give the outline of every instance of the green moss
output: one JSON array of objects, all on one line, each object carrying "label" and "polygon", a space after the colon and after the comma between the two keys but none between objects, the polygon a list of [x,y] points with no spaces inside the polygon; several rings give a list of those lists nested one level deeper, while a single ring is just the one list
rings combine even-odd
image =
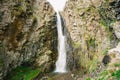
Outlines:
[{"label": "green moss", "polygon": [[79,48],[80,47],[80,43],[73,43],[74,48]]},{"label": "green moss", "polygon": [[107,80],[108,78],[108,71],[105,70],[101,72],[100,76],[100,80]]},{"label": "green moss", "polygon": [[89,73],[91,73],[95,70],[97,69],[97,62],[95,60],[91,60],[91,62],[90,60],[88,64],[89,66]]},{"label": "green moss", "polygon": [[109,27],[105,21],[106,20],[101,19],[100,22],[101,25],[107,30],[109,30]]},{"label": "green moss", "polygon": [[116,67],[120,67],[120,63],[117,63],[113,65]]},{"label": "green moss", "polygon": [[94,56],[93,56],[92,60],[90,59],[89,58],[86,64],[88,69],[89,74],[90,73],[91,73],[95,71],[98,67],[98,64],[97,57],[96,53],[93,53]]},{"label": "green moss", "polygon": [[86,78],[86,80],[91,80],[91,78]]},{"label": "green moss", "polygon": [[93,72],[97,69],[98,63],[97,58],[97,54],[96,53],[92,53],[92,55],[93,55],[91,60],[88,56],[89,55],[86,55],[80,54],[80,59],[79,63],[81,67],[82,70],[88,73],[92,73]]},{"label": "green moss", "polygon": [[38,69],[32,69],[32,67],[20,66],[14,69],[10,72],[8,74],[7,79],[12,80],[32,80],[34,78],[39,74],[40,70]]},{"label": "green moss", "polygon": [[98,45],[95,44],[95,39],[90,38],[90,39],[86,41],[88,46],[90,46],[94,48]]},{"label": "green moss", "polygon": [[113,73],[112,72],[112,76],[116,79],[114,80],[120,80],[120,69],[118,70]]},{"label": "green moss", "polygon": [[[99,76],[98,74],[98,77],[94,78],[89,78],[91,79],[88,78],[88,80],[116,80],[120,80],[120,70],[118,70],[112,73],[113,74],[111,74],[107,72],[109,71],[105,70],[101,72]],[[112,79],[110,79],[110,78],[111,78]],[[87,80],[87,79],[86,79],[86,80]]]}]

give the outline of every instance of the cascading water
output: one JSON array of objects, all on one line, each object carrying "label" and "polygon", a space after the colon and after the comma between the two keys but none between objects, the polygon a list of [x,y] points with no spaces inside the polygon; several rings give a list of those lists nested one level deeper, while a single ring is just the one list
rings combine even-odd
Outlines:
[{"label": "cascading water", "polygon": [[57,22],[58,36],[58,59],[56,63],[56,68],[55,72],[66,72],[66,56],[65,43],[65,36],[63,35],[62,28],[61,19],[59,13],[59,12],[56,13],[57,17]]},{"label": "cascading water", "polygon": [[60,10],[61,12],[64,8],[65,4],[67,0],[48,0],[49,3],[50,1],[50,3],[53,7],[56,12],[57,20],[57,25],[58,39],[58,59],[57,59],[55,72],[57,72],[62,73],[67,72],[66,67],[66,55],[65,42],[65,36],[63,34],[62,27],[61,18],[59,12]]}]

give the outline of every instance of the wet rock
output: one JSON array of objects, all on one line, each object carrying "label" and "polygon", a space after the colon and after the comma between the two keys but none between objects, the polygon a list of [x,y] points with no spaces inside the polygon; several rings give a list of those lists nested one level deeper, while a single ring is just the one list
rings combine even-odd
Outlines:
[{"label": "wet rock", "polygon": [[71,39],[70,34],[67,29],[66,27],[66,23],[65,22],[64,17],[60,16],[63,17],[60,19],[62,19],[63,33],[65,37],[65,44],[66,48],[67,58],[66,63],[67,61],[67,70],[70,71],[73,69],[74,60],[73,59],[73,49]]}]

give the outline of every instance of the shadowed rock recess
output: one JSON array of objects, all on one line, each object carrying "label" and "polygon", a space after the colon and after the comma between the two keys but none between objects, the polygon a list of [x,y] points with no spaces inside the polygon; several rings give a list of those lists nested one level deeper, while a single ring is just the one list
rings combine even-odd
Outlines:
[{"label": "shadowed rock recess", "polygon": [[[63,28],[63,33],[65,37],[67,57],[67,67],[68,73],[62,74],[52,73],[55,69],[55,64],[58,56],[58,52],[57,48],[58,44],[58,38],[56,21],[57,21],[55,14],[56,14],[51,5],[45,0],[0,0],[0,80],[34,80],[49,80],[120,80],[120,70],[120,0],[68,0],[65,7],[64,11],[60,12]],[[32,72],[32,78],[26,78],[26,76],[19,76],[22,78],[13,78],[15,74],[20,75],[26,69],[33,71],[37,69],[38,73],[34,76],[34,72]],[[20,66],[25,67],[30,67],[30,69],[26,68],[23,70],[21,70]],[[16,70],[20,70],[22,72],[19,74]]]}]

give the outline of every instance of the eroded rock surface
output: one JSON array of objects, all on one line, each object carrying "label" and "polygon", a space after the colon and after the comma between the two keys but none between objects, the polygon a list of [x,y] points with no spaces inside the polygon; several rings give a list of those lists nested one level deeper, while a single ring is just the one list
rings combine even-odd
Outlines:
[{"label": "eroded rock surface", "polygon": [[[13,68],[24,63],[30,63],[30,64],[34,62],[33,66],[38,67],[44,72],[49,72],[54,69],[57,53],[57,37],[56,20],[55,13],[50,5],[47,1],[43,0],[33,0],[35,1],[27,0],[1,0],[0,3],[0,79],[6,75],[8,71],[9,71]],[[67,61],[67,65],[70,69],[68,70],[76,70],[79,72],[87,73],[96,70],[101,62],[104,56],[108,50],[116,46],[116,45],[119,41],[120,37],[119,24],[119,20],[120,12],[119,8],[120,0],[68,0],[64,12],[61,12],[64,29],[63,27],[64,34],[66,35],[66,39]],[[105,63],[107,64],[108,63],[113,65],[112,61],[113,62],[119,62],[120,60],[116,58],[119,54],[119,46],[114,49],[109,51],[108,55],[112,55],[111,54],[116,56],[107,60],[109,61]],[[116,48],[118,48],[117,50],[116,52]]]},{"label": "eroded rock surface", "polygon": [[112,26],[115,34],[118,39],[120,39],[120,22],[116,21],[118,22],[113,23]]},{"label": "eroded rock surface", "polygon": [[115,48],[111,49],[108,51],[108,55],[110,58],[111,59],[108,65],[108,71],[112,72],[116,71],[120,69],[120,42]]},{"label": "eroded rock surface", "polygon": [[9,71],[13,68],[24,63],[30,63],[35,62],[32,65],[39,67],[44,71],[44,70],[48,71],[53,69],[54,68],[54,64],[56,60],[57,46],[57,39],[56,20],[54,16],[55,13],[49,3],[45,0],[33,0],[35,1],[27,0],[1,0],[0,3],[0,79],[6,75],[8,71]]},{"label": "eroded rock surface", "polygon": [[[110,43],[110,36],[109,31],[106,30],[104,24],[102,24],[102,20],[101,16],[99,12],[99,8],[102,3],[102,1],[100,0],[82,0],[69,0],[66,5],[65,10],[63,13],[64,19],[65,17],[66,25],[66,26],[70,34],[72,41],[72,42],[74,49],[73,54],[74,52],[74,58],[75,62],[81,66],[82,68],[87,69],[89,68],[91,70],[93,69],[93,65],[94,66],[101,60],[102,54],[103,51],[111,46]],[[96,63],[92,62],[95,61],[96,61]],[[75,65],[77,66],[76,63]]]}]

